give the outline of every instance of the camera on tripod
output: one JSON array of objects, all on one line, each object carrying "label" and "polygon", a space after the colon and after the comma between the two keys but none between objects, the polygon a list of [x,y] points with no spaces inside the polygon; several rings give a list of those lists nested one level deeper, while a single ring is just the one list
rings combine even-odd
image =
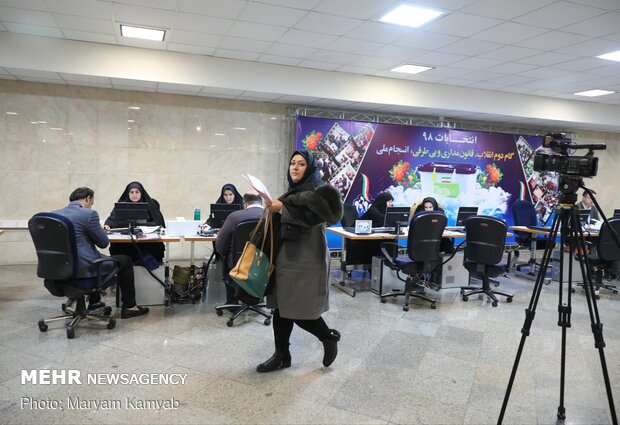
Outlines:
[{"label": "camera on tripod", "polygon": [[[574,143],[566,137],[566,133],[548,133],[544,136],[543,147],[551,149],[557,155],[552,155],[541,153],[536,153],[534,159],[534,170],[540,172],[556,172],[567,176],[588,177],[592,177],[596,176],[598,168],[598,158],[594,156],[593,150],[602,150],[606,149],[606,144],[597,144],[579,145]],[[571,155],[572,151],[581,149],[589,149],[588,153],[583,156],[575,156]]]}]

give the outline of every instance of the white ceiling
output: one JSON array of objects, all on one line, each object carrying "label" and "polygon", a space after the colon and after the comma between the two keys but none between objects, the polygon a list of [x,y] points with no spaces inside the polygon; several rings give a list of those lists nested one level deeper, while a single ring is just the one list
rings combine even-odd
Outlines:
[{"label": "white ceiling", "polygon": [[[33,35],[46,38],[87,42],[96,51],[94,43],[129,47],[167,52],[178,52],[203,57],[234,59],[234,66],[255,67],[261,63],[282,65],[274,68],[291,75],[301,73],[303,68],[322,71],[306,75],[328,82],[342,81],[341,75],[360,82],[398,79],[417,89],[416,82],[430,83],[437,93],[458,92],[453,86],[466,88],[469,103],[479,100],[471,97],[472,90],[478,90],[486,101],[506,102],[508,93],[539,102],[543,99],[563,100],[562,107],[597,107],[613,116],[620,117],[620,63],[599,59],[595,56],[620,49],[620,0],[421,0],[414,3],[440,9],[446,14],[417,30],[378,22],[384,13],[402,2],[394,0],[126,0],[116,1],[86,0],[0,0],[0,30],[8,33]],[[399,113],[440,115],[453,118],[539,124],[571,126],[571,119],[554,119],[534,113],[518,114],[490,105],[488,110],[454,106],[453,98],[427,105],[393,101],[386,95],[379,101],[347,95],[313,95],[272,85],[270,89],[261,86],[259,78],[254,91],[243,82],[207,85],[153,78],[119,78],[120,74],[85,72],[76,66],[61,73],[41,60],[19,58],[20,51],[10,51],[0,56],[0,78],[227,98]],[[120,38],[120,23],[167,29],[162,43]],[[388,70],[406,63],[431,66],[435,69],[417,75],[397,74]],[[620,131],[620,119],[593,123],[580,122],[577,127]],[[603,88],[617,93],[595,98],[577,98],[573,92]],[[373,76],[372,80],[355,78],[360,76]]]}]

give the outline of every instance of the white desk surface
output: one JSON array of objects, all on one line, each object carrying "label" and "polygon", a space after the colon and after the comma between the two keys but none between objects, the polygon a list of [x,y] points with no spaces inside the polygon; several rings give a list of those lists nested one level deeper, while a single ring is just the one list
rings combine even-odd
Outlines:
[{"label": "white desk surface", "polygon": [[[396,235],[392,234],[384,233],[376,233],[365,235],[359,235],[352,232],[348,232],[341,227],[327,227],[326,230],[330,232],[349,239],[356,240],[394,240]],[[464,238],[466,237],[464,233],[451,231],[444,231],[442,238]],[[407,239],[408,235],[408,228],[403,228],[404,234],[399,235],[399,239]]]},{"label": "white desk surface", "polygon": [[[161,236],[157,234],[144,234],[143,237],[137,239],[133,239],[140,243],[159,242],[180,242],[182,238],[178,236],[167,236],[165,235]],[[112,234],[108,234],[109,242],[118,243],[131,243],[130,235]]]},{"label": "white desk surface", "polygon": [[27,229],[28,227],[28,220],[0,220],[0,229]]},{"label": "white desk surface", "polygon": [[[535,229],[531,229],[526,226],[510,226],[510,229],[520,232],[534,234],[538,234],[548,236],[550,233],[550,231],[541,230]],[[584,232],[584,237],[598,237],[599,233],[599,229],[593,229],[589,230],[585,229]]]}]

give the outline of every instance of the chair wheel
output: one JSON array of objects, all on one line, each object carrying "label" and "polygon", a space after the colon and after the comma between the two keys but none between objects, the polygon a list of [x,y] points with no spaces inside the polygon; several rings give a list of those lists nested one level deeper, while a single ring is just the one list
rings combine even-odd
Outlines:
[{"label": "chair wheel", "polygon": [[492,303],[492,307],[496,307],[498,306],[498,302],[497,301],[493,301]]},{"label": "chair wheel", "polygon": [[462,298],[462,300],[466,302],[467,300],[468,302],[468,297],[467,295],[463,295]]},{"label": "chair wheel", "polygon": [[69,339],[73,339],[75,336],[75,331],[73,327],[68,327],[66,332],[68,340]]},{"label": "chair wheel", "polygon": [[571,293],[575,293],[575,288],[573,287],[571,287]]},{"label": "chair wheel", "polygon": [[465,292],[465,290],[463,289],[462,290],[461,288],[460,293],[462,296]]},{"label": "chair wheel", "polygon": [[407,305],[403,306],[403,311],[409,311],[409,307],[410,306]]},{"label": "chair wheel", "polygon": [[436,309],[436,304],[434,303],[432,303],[430,307],[432,309]]},{"label": "chair wheel", "polygon": [[108,306],[104,308],[103,313],[104,316],[110,316],[112,312],[112,308]]},{"label": "chair wheel", "polygon": [[116,320],[114,318],[110,318],[108,323],[107,325],[107,329],[114,329],[116,324]]},{"label": "chair wheel", "polygon": [[616,290],[612,290],[613,295],[614,294],[617,294],[619,292]]},{"label": "chair wheel", "polygon": [[263,323],[264,323],[265,326],[269,326],[271,323],[271,319],[265,319]]},{"label": "chair wheel", "polygon": [[45,323],[43,319],[41,319],[38,323],[39,330],[42,332],[46,332],[48,329],[48,325],[46,324]]},{"label": "chair wheel", "polygon": [[595,297],[596,300],[600,300],[600,295],[596,294]]},{"label": "chair wheel", "polygon": [[166,307],[170,306],[170,300],[168,299],[167,298],[164,302],[164,304]]},{"label": "chair wheel", "polygon": [[385,304],[387,301],[385,298],[382,298],[380,299],[381,303]]},{"label": "chair wheel", "polygon": [[234,323],[235,322],[231,319],[230,318],[227,322],[227,326],[230,327],[232,327]]},{"label": "chair wheel", "polygon": [[223,311],[220,309],[216,309],[216,313],[218,316],[222,316],[223,315]]},{"label": "chair wheel", "polygon": [[62,303],[64,304],[61,304],[61,309],[64,313],[67,306],[66,303]]},{"label": "chair wheel", "polygon": [[507,297],[506,301],[507,303],[511,303],[513,301],[513,297]]}]

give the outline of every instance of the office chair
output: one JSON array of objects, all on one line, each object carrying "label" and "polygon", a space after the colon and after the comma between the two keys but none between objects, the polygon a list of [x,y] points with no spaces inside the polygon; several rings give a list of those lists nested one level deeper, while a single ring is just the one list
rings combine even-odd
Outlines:
[{"label": "office chair", "polygon": [[[268,308],[263,301],[255,305],[250,305],[240,300],[240,304],[222,304],[215,307],[217,315],[222,316],[225,310],[229,310],[233,309],[234,312],[227,322],[228,327],[234,326],[234,320],[242,314],[249,310],[261,315],[266,318],[263,323],[267,326],[271,324],[272,312],[266,312],[264,309]],[[231,251],[233,263],[236,264],[243,251],[245,245],[250,239],[250,235],[258,223],[258,220],[241,222],[236,226],[233,234]],[[225,261],[225,285],[235,285],[228,273],[228,266]]]},{"label": "office chair", "polygon": [[[515,226],[534,226],[538,225],[538,221],[534,205],[530,202],[518,200],[513,203],[511,210],[513,215],[513,221]],[[529,250],[541,250],[545,248],[546,241],[546,237],[538,237],[529,233],[515,231],[515,241],[518,245],[518,248],[510,252],[508,263],[511,264],[510,257],[514,251],[514,256],[518,258],[519,254],[519,248],[523,248]],[[534,270],[536,264],[530,260],[527,264],[530,268],[530,270]],[[526,264],[518,264],[514,267],[519,271]]]},{"label": "office chair", "polygon": [[482,287],[469,286],[461,287],[461,293],[463,301],[467,301],[472,294],[485,294],[492,299],[492,306],[497,308],[498,302],[496,294],[507,297],[507,302],[512,302],[513,295],[502,291],[490,289],[490,278],[500,276],[506,272],[506,264],[499,264],[502,259],[504,251],[507,227],[505,222],[496,218],[487,216],[472,216],[465,222],[466,236],[466,243],[464,257],[464,266],[469,272],[469,279],[474,277],[482,280]]},{"label": "office chair", "polygon": [[[426,274],[431,274],[437,267],[441,267],[442,258],[440,252],[440,246],[444,229],[447,223],[447,218],[443,213],[434,211],[427,211],[416,214],[410,222],[407,243],[407,257],[399,257],[390,253],[385,247],[399,244],[392,242],[384,242],[381,247],[385,257],[387,266],[398,271],[397,276],[406,283],[403,291],[396,291],[380,294],[381,302],[385,303],[388,297],[405,296],[403,310],[408,311],[411,297],[420,299],[430,302],[432,310],[436,308],[436,301],[425,295],[423,291],[418,290],[421,284],[426,281]],[[406,279],[400,278],[400,272],[407,275]]]},{"label": "office chair", "polygon": [[[67,338],[71,339],[75,337],[75,328],[83,319],[96,320],[107,322],[107,329],[113,329],[116,323],[115,319],[109,317],[111,313],[111,307],[103,307],[101,314],[95,314],[101,309],[91,312],[86,309],[85,296],[92,294],[116,283],[116,274],[119,270],[117,261],[105,258],[95,260],[92,264],[97,266],[97,276],[92,278],[76,278],[77,264],[77,250],[74,227],[71,221],[63,216],[52,213],[40,213],[33,216],[28,223],[29,230],[35,247],[38,259],[37,276],[44,279],[44,285],[52,295],[69,298],[70,302],[62,305],[62,309],[65,314],[47,319],[42,319],[37,323],[41,332],[47,332],[49,322],[61,320],[72,320],[68,323],[66,331]],[[104,276],[101,271],[104,262],[114,262],[114,269]],[[70,307],[75,302],[75,308]]]},{"label": "office chair", "polygon": [[600,230],[599,237],[595,238],[596,253],[588,256],[589,263],[593,270],[595,275],[594,285],[597,298],[600,290],[600,288],[609,289],[615,294],[618,292],[618,288],[611,284],[602,282],[604,278],[610,279],[617,277],[618,269],[620,265],[620,249],[615,242],[611,232],[612,228],[620,238],[620,218],[614,218],[609,220],[609,224],[603,223]]}]

